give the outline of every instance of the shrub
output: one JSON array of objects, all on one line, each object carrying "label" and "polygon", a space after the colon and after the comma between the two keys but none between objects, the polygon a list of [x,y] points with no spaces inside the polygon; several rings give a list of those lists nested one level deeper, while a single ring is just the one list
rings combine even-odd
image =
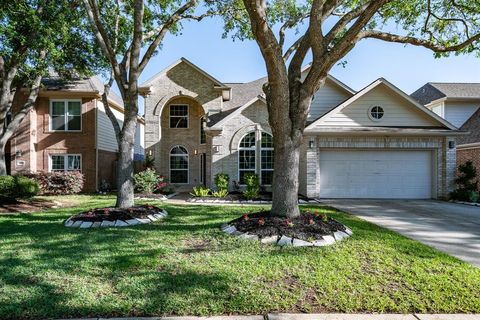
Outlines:
[{"label": "shrub", "polygon": [[147,194],[152,194],[156,189],[159,182],[159,177],[154,169],[148,168],[147,169],[134,175],[134,177],[135,189],[139,192]]},{"label": "shrub", "polygon": [[210,191],[210,189],[205,186],[201,185],[194,187],[192,191],[191,195],[195,197],[206,197],[209,195]]},{"label": "shrub", "polygon": [[166,195],[171,194],[175,192],[175,190],[174,186],[171,185],[168,180],[166,176],[161,175],[159,177],[157,185],[155,191],[154,190],[155,193],[166,194]]},{"label": "shrub", "polygon": [[11,202],[17,199],[26,199],[31,198],[39,193],[39,187],[38,183],[34,180],[23,176],[0,176],[0,202]]},{"label": "shrub", "polygon": [[213,192],[212,193],[213,197],[219,198],[223,198],[227,196],[229,194],[227,190],[225,189],[220,189],[220,190]]},{"label": "shrub", "polygon": [[81,192],[83,188],[84,184],[84,176],[81,172],[77,171],[69,171],[67,172],[42,172],[26,174],[24,176],[35,180],[39,184],[40,188],[40,194],[45,195],[58,195],[75,194]]},{"label": "shrub", "polygon": [[27,177],[21,176],[15,176],[17,192],[17,198],[31,198],[38,194],[40,191],[40,187],[38,183],[33,179]]},{"label": "shrub", "polygon": [[248,173],[244,175],[244,180],[246,187],[245,191],[244,189],[243,195],[246,199],[251,200],[252,200],[258,197],[260,188],[258,175],[253,173]]},{"label": "shrub", "polygon": [[224,190],[228,191],[229,183],[229,175],[224,173],[217,173],[214,178],[214,182],[217,189],[218,190]]},{"label": "shrub", "polygon": [[458,169],[459,173],[458,177],[454,180],[457,186],[457,189],[453,191],[450,195],[452,199],[462,201],[471,201],[478,200],[478,182],[475,178],[477,177],[477,173],[472,161],[467,161],[466,163],[459,165]]}]

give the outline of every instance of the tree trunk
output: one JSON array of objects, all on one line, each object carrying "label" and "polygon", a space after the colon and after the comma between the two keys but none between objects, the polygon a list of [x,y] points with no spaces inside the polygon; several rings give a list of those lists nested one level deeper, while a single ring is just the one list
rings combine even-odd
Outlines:
[{"label": "tree trunk", "polygon": [[275,147],[274,162],[275,165],[273,182],[272,187],[272,214],[278,216],[282,216],[290,218],[296,217],[300,215],[300,211],[298,206],[299,170],[300,143],[294,143],[289,139],[282,136],[274,137],[274,143]]},{"label": "tree trunk", "polygon": [[0,176],[4,176],[7,175],[7,172],[5,158],[5,144],[1,143],[0,146]]},{"label": "tree trunk", "polygon": [[135,109],[132,113],[127,113],[128,108],[125,109],[124,121],[119,143],[119,153],[117,167],[117,196],[116,207],[121,208],[126,208],[134,206],[134,193],[133,170],[134,140],[137,123],[136,112],[138,102],[131,98],[131,102],[126,102],[133,104],[131,109]]}]

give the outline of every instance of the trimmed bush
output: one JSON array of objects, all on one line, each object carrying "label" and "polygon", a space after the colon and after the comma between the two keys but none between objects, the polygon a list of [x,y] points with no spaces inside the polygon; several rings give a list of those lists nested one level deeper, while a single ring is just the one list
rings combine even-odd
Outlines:
[{"label": "trimmed bush", "polygon": [[227,190],[228,192],[229,182],[229,175],[224,173],[217,173],[214,178],[214,182],[216,186],[217,190]]},{"label": "trimmed bush", "polygon": [[0,202],[10,202],[14,201],[18,199],[26,199],[31,198],[38,194],[40,189],[38,184],[35,180],[22,176],[0,176]]},{"label": "trimmed bush", "polygon": [[45,195],[59,195],[76,194],[82,191],[84,184],[84,176],[81,172],[77,171],[70,171],[66,172],[45,172],[31,173],[24,176],[35,180],[39,184],[40,188],[40,194]]},{"label": "trimmed bush", "polygon": [[147,169],[134,175],[134,177],[135,189],[139,192],[146,194],[152,194],[156,189],[158,185],[160,179],[155,170],[151,168],[147,168]]},{"label": "trimmed bush", "polygon": [[244,180],[246,187],[243,193],[243,196],[248,200],[252,200],[258,198],[259,192],[260,191],[259,178],[257,174],[252,173],[248,173],[244,175]]}]

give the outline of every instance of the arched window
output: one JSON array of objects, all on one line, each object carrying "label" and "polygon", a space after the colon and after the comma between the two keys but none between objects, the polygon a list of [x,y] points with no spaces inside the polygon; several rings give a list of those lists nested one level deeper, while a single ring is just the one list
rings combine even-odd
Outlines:
[{"label": "arched window", "polygon": [[254,131],[245,135],[240,141],[238,150],[239,158],[238,166],[239,170],[239,180],[240,184],[244,184],[244,177],[246,173],[254,173],[258,174],[262,185],[271,185],[273,177],[273,152],[274,152],[272,136],[266,132]]},{"label": "arched window", "polygon": [[273,138],[269,133],[261,132],[261,143],[260,147],[261,151],[261,167],[260,178],[261,184],[266,185],[271,185],[273,180],[274,158],[274,151]]},{"label": "arched window", "polygon": [[170,154],[170,179],[171,183],[185,184],[188,183],[189,177],[188,170],[189,172],[189,164],[188,151],[182,146],[176,146],[171,149]]}]

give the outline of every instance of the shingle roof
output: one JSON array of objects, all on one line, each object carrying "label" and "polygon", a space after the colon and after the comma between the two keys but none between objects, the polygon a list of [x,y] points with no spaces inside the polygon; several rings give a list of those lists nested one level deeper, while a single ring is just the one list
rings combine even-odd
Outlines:
[{"label": "shingle roof", "polygon": [[259,96],[264,96],[263,88],[263,84],[267,82],[267,77],[263,77],[256,80],[250,82],[244,83],[226,83],[226,85],[232,88],[232,96],[230,101],[225,101],[223,110],[228,110],[239,107],[243,105],[249,101],[254,97]]},{"label": "shingle roof", "polygon": [[423,86],[413,93],[411,95],[415,100],[424,105],[441,98],[460,99],[480,99],[480,83],[451,83],[429,82]]},{"label": "shingle roof", "polygon": [[[43,90],[52,91],[58,91],[81,92],[89,92],[102,94],[104,90],[104,85],[102,81],[99,77],[95,76],[89,78],[87,77],[82,77],[74,78],[70,80],[66,80],[63,78],[54,74],[49,76],[42,79]],[[109,100],[123,108],[123,99],[117,94],[112,90],[111,90],[109,94]]]}]

